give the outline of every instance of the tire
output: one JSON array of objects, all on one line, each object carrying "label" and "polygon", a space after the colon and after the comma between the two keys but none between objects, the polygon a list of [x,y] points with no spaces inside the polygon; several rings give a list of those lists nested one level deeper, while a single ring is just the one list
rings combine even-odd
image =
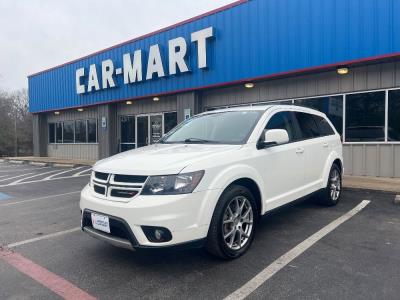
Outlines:
[{"label": "tire", "polygon": [[255,199],[250,190],[245,187],[238,185],[231,185],[224,191],[219,200],[214,211],[208,233],[206,244],[207,251],[213,255],[225,259],[234,259],[239,257],[245,253],[250,247],[255,235],[259,215]]},{"label": "tire", "polygon": [[323,190],[319,198],[319,203],[326,206],[335,206],[339,201],[341,196],[342,184],[342,176],[340,168],[335,164],[333,164],[330,171],[326,188]]}]

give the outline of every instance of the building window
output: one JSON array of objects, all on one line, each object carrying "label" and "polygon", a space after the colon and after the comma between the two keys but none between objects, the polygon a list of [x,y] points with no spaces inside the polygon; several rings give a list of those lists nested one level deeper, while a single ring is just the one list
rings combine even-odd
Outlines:
[{"label": "building window", "polygon": [[56,142],[55,135],[55,123],[49,123],[48,129],[49,143],[54,143]]},{"label": "building window", "polygon": [[343,125],[343,96],[339,96],[335,96],[312,98],[295,100],[294,104],[297,105],[306,107],[314,109],[325,113],[328,118],[332,123],[341,136],[343,131],[342,129]]},{"label": "building window", "polygon": [[70,121],[68,122],[64,122],[63,125],[63,143],[74,143],[74,122]]},{"label": "building window", "polygon": [[388,141],[400,141],[400,90],[393,90],[388,92]]},{"label": "building window", "polygon": [[168,133],[171,130],[177,125],[177,112],[167,112],[169,113],[164,113],[164,134]]},{"label": "building window", "polygon": [[62,143],[63,141],[63,135],[62,137],[63,131],[63,123],[59,122],[57,123],[56,124],[56,143]]},{"label": "building window", "polygon": [[84,120],[78,120],[76,121],[75,122],[75,143],[86,143],[87,141],[87,122]]},{"label": "building window", "polygon": [[380,92],[374,92],[355,94],[346,95],[346,115],[345,134],[346,142],[380,142],[385,141],[385,91]]},{"label": "building window", "polygon": [[88,121],[87,119],[87,123],[88,139],[88,143],[97,143],[97,120],[95,119],[89,119]]}]

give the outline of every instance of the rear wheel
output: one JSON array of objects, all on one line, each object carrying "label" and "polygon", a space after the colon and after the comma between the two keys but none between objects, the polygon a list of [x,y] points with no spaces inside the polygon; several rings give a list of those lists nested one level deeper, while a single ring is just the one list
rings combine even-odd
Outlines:
[{"label": "rear wheel", "polygon": [[246,187],[236,185],[232,185],[226,190],[220,198],[215,209],[210,226],[207,241],[207,250],[212,254],[225,259],[231,259],[239,257],[247,251],[253,241],[258,217],[257,209],[253,195]]},{"label": "rear wheel", "polygon": [[342,176],[340,168],[335,164],[333,164],[330,171],[327,185],[325,189],[323,191],[321,196],[319,200],[320,203],[327,206],[333,206],[337,204],[339,202],[341,194],[342,186]]}]

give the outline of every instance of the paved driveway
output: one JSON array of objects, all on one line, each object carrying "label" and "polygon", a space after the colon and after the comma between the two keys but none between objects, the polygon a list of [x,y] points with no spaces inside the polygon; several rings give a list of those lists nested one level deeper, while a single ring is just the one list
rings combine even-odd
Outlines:
[{"label": "paved driveway", "polygon": [[129,299],[138,298],[207,299],[240,298],[245,295],[252,299],[400,299],[400,206],[393,205],[394,194],[345,189],[339,206],[328,208],[319,206],[307,201],[297,203],[270,214],[262,219],[256,238],[249,252],[238,260],[227,262],[211,257],[201,249],[178,251],[156,251],[134,252],[116,248],[88,236],[80,231],[79,192],[89,180],[90,168],[68,169],[0,163],[0,244],[4,247],[0,251],[0,299],[23,299],[28,298],[53,299],[63,297],[87,299]]}]

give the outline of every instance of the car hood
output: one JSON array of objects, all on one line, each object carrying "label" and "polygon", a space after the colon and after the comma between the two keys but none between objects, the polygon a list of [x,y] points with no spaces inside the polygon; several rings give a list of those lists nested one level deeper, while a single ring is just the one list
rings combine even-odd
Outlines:
[{"label": "car hood", "polygon": [[200,160],[206,159],[210,159],[215,156],[225,152],[226,153],[240,149],[243,145],[222,145],[200,144],[156,144],[149,146],[140,148],[124,152],[99,161],[92,167],[96,171],[115,174],[148,175],[155,175],[178,174],[184,168]]}]

